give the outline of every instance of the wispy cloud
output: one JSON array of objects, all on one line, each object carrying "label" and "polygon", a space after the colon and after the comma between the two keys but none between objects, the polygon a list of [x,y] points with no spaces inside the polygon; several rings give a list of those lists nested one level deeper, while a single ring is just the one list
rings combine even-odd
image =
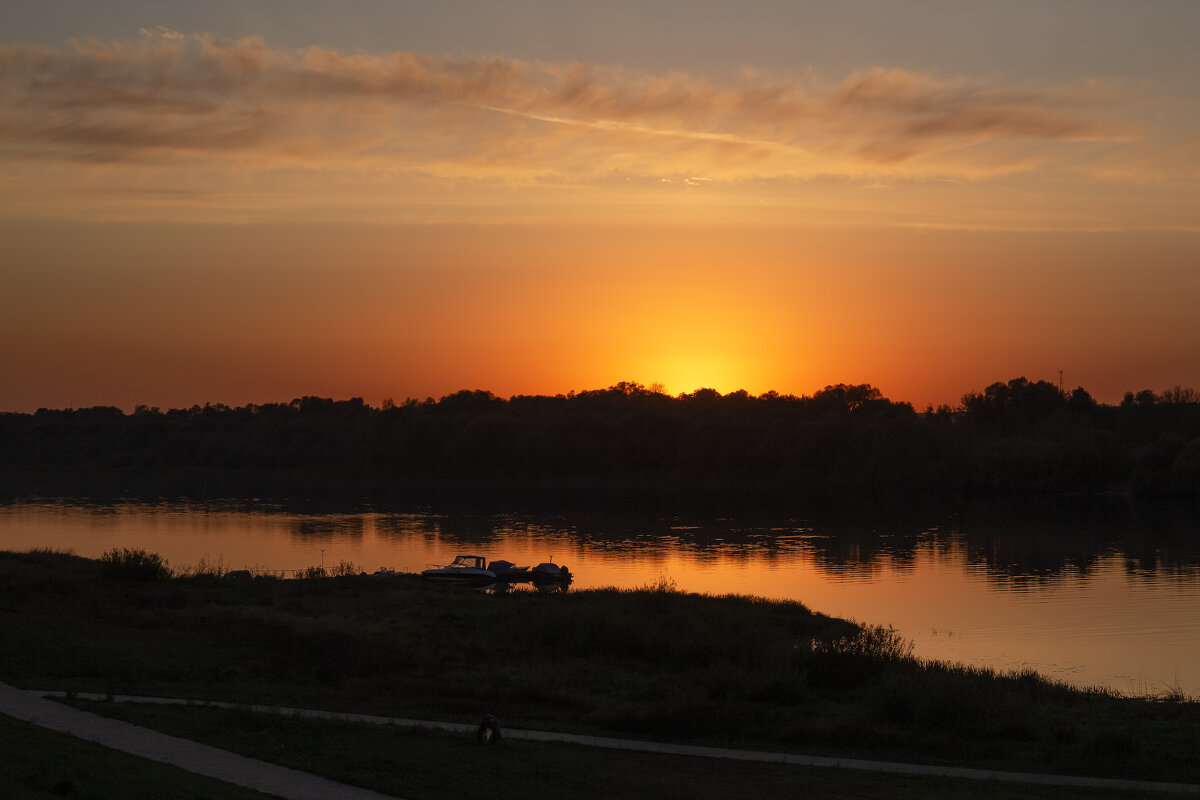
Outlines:
[{"label": "wispy cloud", "polygon": [[1124,98],[1118,87],[1098,81],[1066,86],[1001,86],[965,78],[946,79],[894,69],[869,69],[832,83],[811,75],[773,78],[750,70],[728,85],[681,73],[650,75],[586,64],[529,62],[502,58],[450,58],[398,52],[387,55],[347,54],[316,47],[296,52],[273,49],[257,36],[232,42],[156,29],[128,41],[77,40],[62,48],[25,45],[0,45],[0,158],[260,170],[290,165],[329,170],[364,164],[455,177],[497,176],[516,181],[623,174],[641,177],[702,175],[720,180],[827,175],[977,176],[1031,169],[1077,142],[1120,142],[1138,134],[1115,113]]}]

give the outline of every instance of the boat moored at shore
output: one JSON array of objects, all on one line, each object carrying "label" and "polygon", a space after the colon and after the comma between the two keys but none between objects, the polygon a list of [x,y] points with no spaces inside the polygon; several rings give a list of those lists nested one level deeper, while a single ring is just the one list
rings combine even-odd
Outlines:
[{"label": "boat moored at shore", "polygon": [[486,558],[479,555],[462,554],[457,556],[449,565],[424,570],[420,573],[424,578],[441,582],[456,583],[481,584],[495,583],[497,579],[497,574],[486,568]]},{"label": "boat moored at shore", "polygon": [[565,586],[571,583],[572,577],[569,569],[565,566],[560,566],[550,562],[543,562],[534,567],[529,571],[532,580],[537,584],[541,585],[560,584]]},{"label": "boat moored at shore", "polygon": [[472,554],[459,554],[449,565],[425,569],[420,573],[424,578],[440,582],[487,586],[493,584],[500,586],[523,583],[532,583],[541,589],[552,587],[565,587],[571,583],[572,577],[568,568],[549,562],[543,562],[535,567],[517,566],[512,562],[500,559],[489,562],[484,556]]}]

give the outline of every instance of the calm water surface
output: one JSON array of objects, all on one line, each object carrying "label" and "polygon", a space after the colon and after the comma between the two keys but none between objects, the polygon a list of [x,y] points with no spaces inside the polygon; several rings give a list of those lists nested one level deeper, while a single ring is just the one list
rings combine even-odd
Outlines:
[{"label": "calm water surface", "polygon": [[297,509],[256,502],[97,502],[54,499],[0,503],[0,549],[55,547],[93,558],[111,547],[142,547],[162,554],[175,567],[219,560],[226,568],[257,567],[287,572],[312,565],[349,561],[370,572],[379,567],[416,571],[469,551],[531,565],[548,559],[571,567],[576,587],[635,587],[667,579],[684,591],[738,593],[797,600],[822,613],[893,626],[915,642],[917,655],[1007,670],[1028,668],[1079,685],[1100,685],[1140,695],[1177,689],[1200,697],[1200,537],[1194,517],[1107,510],[1023,513],[1001,505],[940,516],[932,513],[763,519],[395,513],[364,508],[345,513]]}]

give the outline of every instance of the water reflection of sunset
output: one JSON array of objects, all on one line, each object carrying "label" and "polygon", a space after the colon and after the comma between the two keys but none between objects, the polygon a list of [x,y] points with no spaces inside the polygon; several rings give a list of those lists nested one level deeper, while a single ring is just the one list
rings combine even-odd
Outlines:
[{"label": "water reflection of sunset", "polygon": [[[885,531],[854,521],[756,520],[528,516],[507,514],[352,513],[306,514],[246,503],[236,506],[120,502],[101,506],[53,502],[0,506],[0,547],[63,547],[92,558],[112,546],[142,547],[162,554],[176,567],[219,559],[228,568],[254,567],[288,572],[308,566],[350,561],[369,572],[382,567],[414,572],[468,551],[530,565],[551,560],[572,569],[575,590],[608,586],[628,588],[673,582],[680,590],[717,594],[733,593],[796,600],[816,611],[873,623],[890,624],[915,641],[918,655],[1010,669],[1033,667],[1050,676],[1082,684],[1103,683],[1121,691],[1155,691],[1174,681],[1193,694],[1200,692],[1200,676],[1187,670],[1200,660],[1200,623],[1193,611],[1200,599],[1200,554],[1176,546],[1147,561],[1147,544],[1118,526],[1076,538],[1055,533],[1066,544],[1052,557],[1039,524],[1028,518],[986,535],[949,526],[900,523]],[[1127,563],[1123,551],[1141,553],[1140,561]]]}]

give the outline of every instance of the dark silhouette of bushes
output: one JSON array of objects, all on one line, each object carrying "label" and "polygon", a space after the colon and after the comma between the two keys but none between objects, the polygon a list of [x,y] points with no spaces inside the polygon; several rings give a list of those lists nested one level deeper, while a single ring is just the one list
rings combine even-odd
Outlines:
[{"label": "dark silhouette of bushes", "polygon": [[1119,406],[1099,405],[1082,386],[1066,392],[1051,383],[1018,378],[963,395],[961,406],[916,412],[908,403],[890,401],[873,385],[830,385],[810,396],[726,394],[708,388],[674,398],[632,382],[567,395],[498,397],[486,391],[460,391],[442,398],[371,407],[360,399],[298,398],[290,402],[234,407],[219,404],[164,411],[140,405],[131,415],[112,407],[0,414],[0,468],[104,472],[186,470],[220,474],[302,474],[336,477],[372,490],[408,489],[433,495],[470,486],[499,498],[519,493],[538,499],[585,494],[596,496],[784,498],[847,490],[935,490],[1077,492],[1136,491],[1196,495],[1200,475],[1200,395],[1190,389],[1129,393]]},{"label": "dark silhouette of bushes", "polygon": [[145,582],[165,579],[171,577],[172,573],[166,561],[161,555],[138,548],[112,548],[101,555],[100,560],[103,574],[109,577],[121,579]]}]

